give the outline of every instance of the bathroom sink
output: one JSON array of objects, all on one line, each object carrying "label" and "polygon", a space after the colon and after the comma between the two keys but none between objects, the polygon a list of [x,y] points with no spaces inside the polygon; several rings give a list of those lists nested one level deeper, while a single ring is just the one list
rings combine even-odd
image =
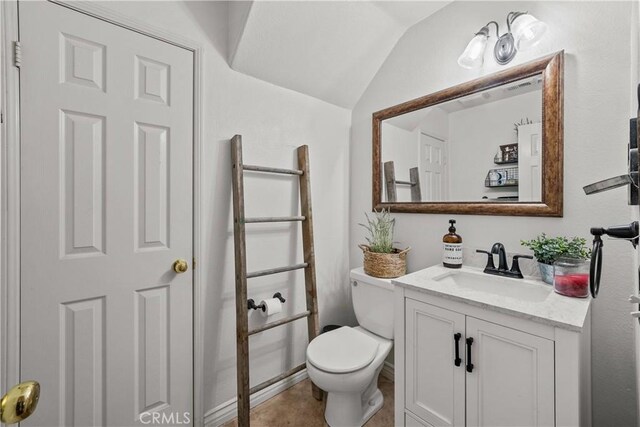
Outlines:
[{"label": "bathroom sink", "polygon": [[[455,270],[439,265],[435,265],[392,280],[397,291],[404,293],[405,298],[417,299],[430,298],[419,294],[427,294],[435,298],[434,305],[440,305],[440,299],[453,301],[459,303],[473,305],[485,310],[490,310],[542,323],[548,325],[581,332],[588,314],[591,298],[571,298],[554,292],[553,287],[534,278],[518,279],[486,274],[482,269],[468,266]],[[464,310],[464,306],[460,305],[454,311]]]},{"label": "bathroom sink", "polygon": [[546,300],[551,292],[553,292],[552,287],[546,285],[519,279],[506,278],[479,272],[473,272],[462,270],[444,273],[431,279],[445,286],[456,287],[461,290],[469,292],[489,293],[494,295],[517,299],[521,301],[538,302]]}]

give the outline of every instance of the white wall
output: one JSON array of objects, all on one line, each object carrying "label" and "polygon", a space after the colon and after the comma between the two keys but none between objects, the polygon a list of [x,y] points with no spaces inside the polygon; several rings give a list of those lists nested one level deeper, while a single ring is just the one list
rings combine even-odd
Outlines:
[{"label": "white wall", "polygon": [[[449,159],[450,201],[480,201],[484,195],[490,198],[517,194],[517,188],[488,188],[483,184],[489,169],[501,167],[492,161],[500,145],[518,143],[514,125],[527,117],[532,122],[541,122],[542,104],[541,91],[534,91],[525,94],[500,100],[455,112],[449,114],[449,135],[447,139],[449,144]],[[503,165],[508,168],[516,165]]]},{"label": "white wall", "polygon": [[[233,71],[227,66],[227,4],[223,2],[105,2],[103,6],[199,42],[204,48],[204,118],[203,223],[204,252],[197,266],[203,270],[204,301],[205,365],[204,392],[205,412],[223,407],[236,394],[235,347],[235,296],[229,141],[234,134],[242,134],[246,163],[293,167],[295,146],[307,143],[310,147],[320,324],[353,322],[348,295],[348,250],[348,151],[350,118],[349,111],[301,94],[272,85]],[[251,338],[251,384],[255,385],[303,362],[306,348],[306,323],[298,320],[294,325],[270,331]],[[261,224],[247,228],[249,270],[288,265],[301,260],[301,238],[295,226]],[[251,176],[246,181],[247,216],[280,216],[295,213],[298,206],[292,203],[298,189],[288,177],[267,178]],[[289,313],[302,311],[304,306],[304,282],[301,272],[250,281],[249,296],[259,301],[280,290],[288,301],[285,306]],[[251,324],[264,323],[263,319],[251,315]]]},{"label": "white wall", "polygon": [[448,113],[442,109],[436,106],[430,108],[429,113],[425,119],[420,123],[419,127],[422,132],[430,136],[446,140],[449,133],[449,126]]},{"label": "white wall", "polygon": [[[530,52],[520,52],[509,67],[565,48],[565,145],[564,218],[533,218],[477,216],[455,216],[467,251],[479,247],[486,249],[494,242],[501,240],[511,252],[525,251],[518,242],[542,232],[589,237],[589,226],[627,223],[638,211],[626,205],[626,190],[621,189],[586,197],[581,188],[588,183],[625,172],[630,108],[631,55],[629,46],[632,35],[631,23],[638,15],[632,11],[632,2],[479,2],[455,2],[410,29],[400,41],[372,82],[352,113],[351,173],[350,262],[352,266],[361,265],[362,257],[356,246],[365,236],[355,225],[371,207],[371,114],[375,111],[502,69],[491,58],[493,47],[490,41],[484,68],[478,71],[465,70],[457,66],[456,59],[472,36],[482,25],[491,20],[503,21],[509,10],[526,10],[547,23],[550,29],[544,40]],[[593,366],[594,426],[636,426],[636,378],[634,360],[634,334],[629,304],[626,299],[635,287],[637,272],[633,266],[635,256],[628,242],[608,241],[605,245],[605,268],[600,296],[593,302]],[[446,232],[448,215],[397,214],[396,230],[399,246],[412,246],[407,262],[410,272],[437,263],[441,257],[441,237]]]}]

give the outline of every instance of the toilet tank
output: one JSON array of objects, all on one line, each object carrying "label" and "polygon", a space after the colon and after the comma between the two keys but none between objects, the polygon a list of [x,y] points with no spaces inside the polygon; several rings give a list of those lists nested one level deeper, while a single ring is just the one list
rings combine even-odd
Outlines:
[{"label": "toilet tank", "polygon": [[350,277],[350,282],[353,306],[359,325],[369,331],[379,336],[389,339],[393,339],[394,329],[394,309],[393,286],[390,279],[385,279],[373,277],[365,274],[362,267],[351,270]]}]

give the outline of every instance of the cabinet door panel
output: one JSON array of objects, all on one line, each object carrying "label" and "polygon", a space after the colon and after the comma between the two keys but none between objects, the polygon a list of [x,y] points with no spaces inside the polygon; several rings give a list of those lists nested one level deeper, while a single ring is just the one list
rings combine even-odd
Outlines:
[{"label": "cabinet door panel", "polygon": [[405,412],[405,423],[404,427],[433,427],[432,425],[427,423],[423,420],[421,420],[417,417],[409,412]]},{"label": "cabinet door panel", "polygon": [[552,341],[474,318],[467,317],[466,327],[467,337],[473,337],[472,354],[473,372],[467,374],[467,427],[479,426],[493,427],[506,426],[536,426],[545,427],[554,425],[554,345]]},{"label": "cabinet door panel", "polygon": [[[424,420],[436,426],[463,426],[465,422],[465,382],[464,359],[464,336],[465,316],[461,314],[409,299],[405,299],[406,321],[406,367],[405,371],[406,397],[406,408]],[[454,364],[455,352],[454,334],[461,333],[460,348],[460,356],[463,360],[459,367]]]}]

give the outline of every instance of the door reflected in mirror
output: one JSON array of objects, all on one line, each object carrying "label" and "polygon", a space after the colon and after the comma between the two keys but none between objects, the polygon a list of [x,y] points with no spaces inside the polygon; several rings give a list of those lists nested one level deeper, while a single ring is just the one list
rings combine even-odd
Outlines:
[{"label": "door reflected in mirror", "polygon": [[541,174],[542,156],[542,75],[538,74],[520,80],[383,120],[381,124],[381,147],[383,194],[383,202],[542,202],[542,178]]}]

